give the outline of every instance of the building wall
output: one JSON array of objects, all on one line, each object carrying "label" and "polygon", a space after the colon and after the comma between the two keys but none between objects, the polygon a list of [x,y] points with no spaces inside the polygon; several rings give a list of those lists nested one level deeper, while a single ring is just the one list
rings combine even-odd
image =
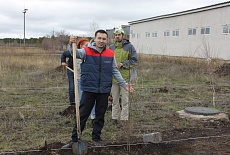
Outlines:
[{"label": "building wall", "polygon": [[[230,25],[230,6],[226,6],[228,7],[224,7],[203,11],[199,11],[188,14],[173,16],[166,18],[155,19],[155,20],[130,24],[130,28],[131,32],[130,36],[130,40],[136,49],[139,53],[154,54],[162,55],[179,56],[197,57],[206,58],[208,57],[213,58],[220,58],[230,60],[230,32],[227,34],[223,34],[223,25]],[[210,34],[201,34],[201,27],[210,27]],[[196,35],[188,35],[188,28],[196,28]],[[179,36],[172,36],[172,30],[179,30]],[[165,30],[169,30],[170,35],[166,37],[163,36]],[[157,37],[152,37],[152,32],[157,32]],[[146,32],[150,32],[150,37],[146,39]]]}]

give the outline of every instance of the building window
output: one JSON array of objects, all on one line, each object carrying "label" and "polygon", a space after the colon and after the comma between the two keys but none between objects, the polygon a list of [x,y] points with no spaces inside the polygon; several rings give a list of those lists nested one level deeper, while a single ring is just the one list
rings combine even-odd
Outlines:
[{"label": "building window", "polygon": [[140,38],[140,34],[137,34],[137,38]]},{"label": "building window", "polygon": [[132,38],[135,38],[135,34],[132,34]]},{"label": "building window", "polygon": [[157,37],[157,32],[153,32],[152,35],[152,37]]},{"label": "building window", "polygon": [[173,30],[172,35],[173,36],[179,36],[179,30],[177,29],[178,30]]},{"label": "building window", "polygon": [[170,34],[169,30],[165,31],[164,32],[164,37],[170,36]]},{"label": "building window", "polygon": [[230,26],[228,25],[224,25],[223,28],[223,34],[227,34],[230,33]]},{"label": "building window", "polygon": [[148,32],[146,32],[146,38],[149,38],[150,37],[150,33]]},{"label": "building window", "polygon": [[189,28],[188,31],[188,35],[196,35],[196,28]]},{"label": "building window", "polygon": [[201,29],[201,34],[210,34],[210,27],[204,27],[202,28]]}]

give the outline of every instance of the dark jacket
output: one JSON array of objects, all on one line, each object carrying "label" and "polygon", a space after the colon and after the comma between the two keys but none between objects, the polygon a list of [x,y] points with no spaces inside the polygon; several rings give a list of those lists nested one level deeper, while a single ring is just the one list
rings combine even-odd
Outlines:
[{"label": "dark jacket", "polygon": [[[81,49],[77,49],[76,54],[77,58],[82,60],[81,69],[81,82],[82,90],[85,91],[99,93],[110,93],[111,90],[112,80],[113,75],[118,82],[120,86],[125,88],[127,85],[126,81],[123,79],[117,67],[116,61],[114,58],[114,51],[109,49],[105,46],[103,50],[102,51],[98,51],[96,47],[96,44],[94,40],[91,40],[87,47]],[[72,54],[72,47],[68,45],[68,49]]]},{"label": "dark jacket", "polygon": [[69,68],[73,69],[73,59],[72,55],[70,51],[64,51],[61,56],[61,63],[65,62],[66,64],[66,60],[68,57],[68,63],[67,61],[68,67],[71,67]]}]

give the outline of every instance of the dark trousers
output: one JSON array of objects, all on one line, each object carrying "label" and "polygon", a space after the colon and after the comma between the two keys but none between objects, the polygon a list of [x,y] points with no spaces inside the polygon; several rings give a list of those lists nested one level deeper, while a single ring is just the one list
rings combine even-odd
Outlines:
[{"label": "dark trousers", "polygon": [[75,105],[75,97],[74,82],[74,76],[73,72],[67,69],[68,82],[69,86],[69,91],[68,89],[69,93],[69,97],[70,105]]},{"label": "dark trousers", "polygon": [[[111,93],[95,93],[87,92],[83,91],[82,96],[80,103],[80,117],[81,133],[84,130],[87,119],[88,119],[91,112],[95,103],[96,103],[95,111],[96,115],[96,117],[93,125],[92,138],[93,141],[99,141],[101,140],[100,135],[101,135],[101,131],[104,125],[104,116],[107,109],[108,103],[108,98],[110,94]],[[72,133],[72,140],[73,142],[77,142],[78,136],[76,128],[76,122],[75,124]]]}]

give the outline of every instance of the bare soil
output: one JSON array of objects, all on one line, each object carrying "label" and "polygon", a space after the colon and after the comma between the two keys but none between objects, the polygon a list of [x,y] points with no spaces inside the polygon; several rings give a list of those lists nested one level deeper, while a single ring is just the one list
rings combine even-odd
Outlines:
[{"label": "bare soil", "polygon": [[[173,128],[173,126],[168,128],[158,129],[157,132],[160,132],[162,136],[162,141],[158,143],[143,143],[141,135],[134,135],[130,132],[128,139],[125,135],[127,134],[126,130],[130,130],[129,127],[124,127],[118,130],[124,133],[124,137],[119,137],[116,141],[111,143],[109,140],[104,140],[103,142],[105,146],[99,147],[92,146],[89,141],[88,154],[91,155],[106,155],[111,154],[118,155],[116,154],[147,155],[215,155],[230,155],[230,123],[225,121],[219,120],[210,120],[208,121],[198,121],[190,122],[194,124],[194,127],[180,128]],[[56,154],[63,155],[67,155],[72,154],[72,150],[59,150],[64,143],[59,142],[55,142],[39,148],[43,151],[36,152],[18,153],[21,155],[52,155]],[[142,132],[146,134],[154,132],[155,130],[151,131],[152,125],[145,125],[142,120],[140,122],[136,122],[131,125],[135,128],[130,129],[139,134]],[[169,115],[164,118],[169,121],[171,125],[175,124],[179,124],[183,119],[176,114],[172,117],[173,116]],[[148,103],[138,103],[144,106],[148,107]],[[68,116],[74,114],[71,112],[70,114],[64,113]],[[146,128],[150,128],[147,131],[150,131],[146,133]],[[105,126],[111,124],[107,122]]]},{"label": "bare soil", "polygon": [[[211,78],[199,78],[200,74],[207,76],[207,71],[200,71],[200,65],[195,68],[181,62],[164,62],[164,65],[160,64],[161,60],[150,65],[152,67],[145,66],[144,70],[140,66],[144,65],[146,61],[140,61],[139,71],[140,79],[135,83],[136,87],[136,92],[130,95],[130,121],[121,128],[116,128],[111,121],[111,104],[108,108],[105,120],[105,125],[102,132],[102,136],[104,147],[95,147],[91,145],[90,139],[88,139],[89,143],[88,152],[89,155],[124,155],[128,154],[135,155],[230,155],[230,124],[229,120],[204,120],[196,121],[184,118],[180,118],[176,111],[181,110],[188,106],[197,106],[212,107],[213,85],[215,88],[216,106],[221,112],[226,113],[230,118],[230,99],[229,70],[228,65],[220,66],[213,71],[216,74]],[[28,89],[26,93],[18,92],[13,95],[15,99],[20,99],[27,94],[27,100],[31,97],[42,92],[39,97],[41,103],[45,97],[44,103],[50,102],[50,106],[54,105],[58,106],[60,101],[66,102],[65,106],[48,109],[49,112],[45,113],[41,116],[28,118],[26,114],[10,119],[10,115],[1,111],[7,110],[7,106],[2,104],[0,108],[2,120],[6,122],[12,120],[17,121],[41,120],[40,125],[45,124],[38,129],[34,127],[30,129],[30,133],[23,133],[23,128],[16,127],[15,132],[19,131],[21,135],[31,137],[33,132],[44,130],[49,127],[47,123],[52,122],[55,127],[45,131],[50,135],[51,139],[46,135],[39,135],[45,137],[46,142],[39,147],[31,147],[23,151],[17,150],[12,152],[5,150],[0,154],[35,155],[68,155],[72,154],[72,150],[60,150],[61,146],[65,144],[70,137],[73,118],[74,120],[73,110],[69,109],[65,110],[68,106],[67,87],[65,92],[45,90],[29,93],[34,90]],[[66,75],[57,68],[45,73],[48,79],[58,80],[58,87],[66,86],[68,82],[59,82],[62,81],[67,81]],[[162,141],[158,143],[143,143],[143,134],[160,132],[162,136]],[[35,87],[41,85],[43,80],[40,75],[31,75],[36,82]],[[91,128],[89,120],[87,129],[83,132],[83,137],[90,137]],[[1,132],[10,137],[11,135],[11,129],[3,128]],[[20,141],[21,138],[16,136],[12,141]],[[69,134],[59,137],[64,130]],[[2,95],[8,91],[2,90]],[[27,105],[28,104],[24,104],[20,107]],[[8,102],[4,99],[4,103]],[[47,106],[43,111],[47,110]],[[34,112],[32,114],[39,115]],[[194,80],[199,79],[199,81]]]},{"label": "bare soil", "polygon": [[[104,142],[105,146],[99,147],[89,146],[88,151],[88,155],[102,155],[115,154],[150,155],[215,155],[230,155],[230,122],[217,122],[205,122],[207,123],[197,122],[198,123],[202,123],[203,127],[201,128],[193,128],[169,129],[162,131],[158,130],[161,132],[163,141],[156,143],[143,143],[141,139],[134,136],[130,136],[130,143],[128,144],[123,141],[118,142],[111,144],[108,140]],[[72,154],[72,150],[60,150],[60,147],[65,144],[59,142],[55,142],[41,148],[39,152],[35,151],[36,152],[18,153],[21,155],[55,155],[53,154],[67,155]],[[173,124],[179,122],[180,118],[174,119],[170,117],[166,119],[169,119]],[[143,130],[140,126],[138,130],[146,131],[146,126],[143,126]],[[125,126],[123,129],[126,130]]]}]

